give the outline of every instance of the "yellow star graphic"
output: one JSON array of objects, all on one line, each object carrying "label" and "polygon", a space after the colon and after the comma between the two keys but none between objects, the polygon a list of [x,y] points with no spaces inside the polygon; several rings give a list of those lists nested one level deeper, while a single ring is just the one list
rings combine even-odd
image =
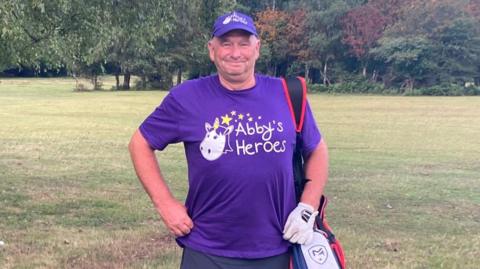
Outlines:
[{"label": "yellow star graphic", "polygon": [[222,120],[222,124],[230,125],[230,120],[231,122],[232,118],[231,119],[227,113],[225,116],[221,116]]},{"label": "yellow star graphic", "polygon": [[243,114],[239,114],[238,117],[238,119],[243,120],[244,116]]},{"label": "yellow star graphic", "polygon": [[236,114],[236,111],[232,111],[231,114],[233,116],[237,115]]},{"label": "yellow star graphic", "polygon": [[253,122],[253,118],[251,117],[247,120],[251,122],[252,120]]}]

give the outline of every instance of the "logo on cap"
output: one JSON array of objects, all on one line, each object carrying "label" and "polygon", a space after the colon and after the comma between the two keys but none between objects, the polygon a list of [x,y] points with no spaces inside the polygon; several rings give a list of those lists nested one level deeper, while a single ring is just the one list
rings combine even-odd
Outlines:
[{"label": "logo on cap", "polygon": [[224,26],[226,24],[228,24],[233,21],[234,22],[238,22],[242,23],[246,25],[248,24],[247,20],[243,17],[239,15],[235,12],[231,15],[226,17],[223,22]]},{"label": "logo on cap", "polygon": [[221,36],[230,31],[235,30],[243,30],[248,32],[258,37],[255,27],[254,23],[252,18],[242,13],[233,11],[233,12],[228,13],[221,16],[216,19],[213,27],[212,36],[217,36],[217,37]]}]

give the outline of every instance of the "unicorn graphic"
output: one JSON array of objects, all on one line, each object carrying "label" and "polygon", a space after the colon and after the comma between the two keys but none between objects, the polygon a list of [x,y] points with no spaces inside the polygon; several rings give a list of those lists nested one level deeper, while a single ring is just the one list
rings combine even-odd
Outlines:
[{"label": "unicorn graphic", "polygon": [[212,127],[207,121],[205,124],[206,135],[200,145],[200,150],[204,158],[210,161],[218,159],[222,154],[233,151],[232,147],[231,149],[229,138],[234,128],[233,126],[224,127],[219,124],[219,119],[215,118],[214,124]]}]

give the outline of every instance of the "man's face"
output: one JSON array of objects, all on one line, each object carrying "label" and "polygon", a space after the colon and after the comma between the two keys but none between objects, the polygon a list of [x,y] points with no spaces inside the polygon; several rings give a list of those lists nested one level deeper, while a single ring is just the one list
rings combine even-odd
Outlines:
[{"label": "man's face", "polygon": [[255,63],[259,56],[260,42],[255,36],[241,30],[234,30],[220,37],[215,37],[208,43],[209,55],[211,60],[215,63],[219,75],[226,80],[234,82],[243,82],[253,76]]}]

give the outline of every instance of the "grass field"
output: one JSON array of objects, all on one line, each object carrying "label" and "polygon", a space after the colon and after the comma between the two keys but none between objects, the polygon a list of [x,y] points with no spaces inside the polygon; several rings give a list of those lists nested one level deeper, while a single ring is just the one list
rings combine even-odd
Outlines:
[{"label": "grass field", "polygon": [[[6,243],[0,247],[0,268],[178,268],[179,250],[154,211],[148,198],[136,178],[130,162],[127,146],[130,136],[141,122],[165,96],[165,92],[151,91],[112,92],[108,91],[73,92],[74,81],[69,79],[0,79],[0,239]],[[385,96],[311,95],[310,100],[319,125],[330,148],[331,174],[326,192],[331,201],[327,211],[329,222],[344,246],[349,268],[479,268],[480,242],[480,97],[411,97]],[[166,177],[175,195],[180,199],[184,199],[187,188],[183,146],[174,145],[158,155]]]}]

